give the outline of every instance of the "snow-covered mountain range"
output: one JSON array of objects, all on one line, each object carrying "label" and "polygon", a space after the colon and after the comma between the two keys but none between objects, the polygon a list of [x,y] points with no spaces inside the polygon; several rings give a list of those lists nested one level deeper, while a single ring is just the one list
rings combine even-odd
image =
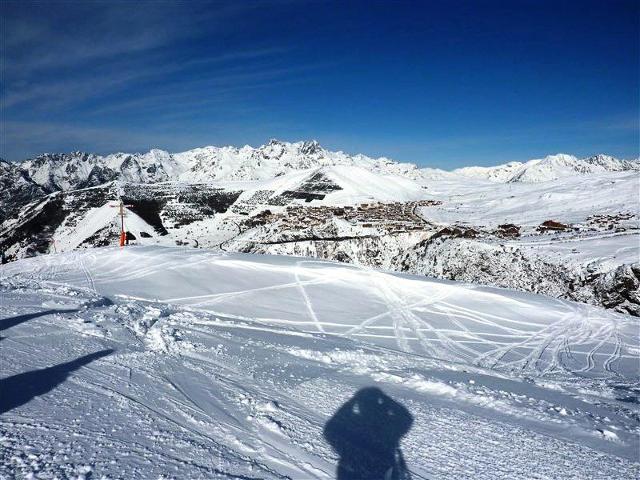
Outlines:
[{"label": "snow-covered mountain range", "polygon": [[292,143],[272,140],[267,144],[256,148],[245,146],[241,148],[208,146],[179,153],[170,153],[162,150],[154,149],[146,153],[117,153],[105,156],[82,152],[75,152],[63,154],[46,154],[9,166],[5,163],[3,169],[13,168],[42,188],[48,191],[69,190],[99,185],[114,180],[141,183],[176,181],[196,183],[219,181],[246,181],[270,179],[295,171],[332,166],[352,166],[362,168],[376,174],[402,176],[413,180],[444,177],[454,174],[500,182],[541,182],[578,174],[632,170],[640,170],[640,164],[636,161],[619,160],[606,155],[598,155],[582,159],[569,155],[559,154],[529,161],[525,163],[515,162],[493,167],[467,167],[448,172],[436,169],[420,168],[413,164],[395,162],[385,157],[373,158],[360,154],[350,155],[341,151],[333,152],[322,148],[316,140]]},{"label": "snow-covered mountain range", "polygon": [[37,184],[50,191],[75,189],[98,185],[113,180],[143,183],[174,181],[197,183],[217,181],[245,181],[270,179],[295,171],[328,166],[354,166],[366,169],[374,173],[399,175],[414,178],[420,175],[419,169],[413,164],[398,163],[383,157],[375,159],[362,155],[349,155],[342,152],[332,152],[323,148],[315,141],[290,143],[272,140],[265,145],[255,148],[247,146],[241,148],[208,146],[179,153],[170,153],[162,150],[154,149],[146,153],[119,153],[103,156],[81,152],[74,152],[66,154],[44,154],[14,165]]}]

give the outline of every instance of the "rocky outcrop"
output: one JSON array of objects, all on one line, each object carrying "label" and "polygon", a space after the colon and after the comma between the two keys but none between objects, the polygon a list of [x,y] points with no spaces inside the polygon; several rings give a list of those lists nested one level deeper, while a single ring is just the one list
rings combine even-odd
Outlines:
[{"label": "rocky outcrop", "polygon": [[606,308],[610,308],[637,316],[640,316],[640,263],[636,263],[629,265],[621,265],[614,270],[598,276],[593,283],[593,287],[595,295],[599,302]]},{"label": "rocky outcrop", "polygon": [[31,180],[27,174],[15,164],[0,159],[0,225],[7,218],[14,214],[27,204],[37,199],[45,196],[49,191]]}]

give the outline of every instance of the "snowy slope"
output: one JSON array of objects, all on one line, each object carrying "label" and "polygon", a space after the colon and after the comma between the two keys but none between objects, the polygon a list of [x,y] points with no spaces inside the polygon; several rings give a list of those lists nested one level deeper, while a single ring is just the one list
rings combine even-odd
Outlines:
[{"label": "snowy slope", "polygon": [[[430,194],[425,187],[418,182],[399,175],[374,173],[360,166],[343,165],[302,170],[260,181],[246,182],[225,182],[217,184],[229,187],[240,188],[244,190],[241,201],[248,199],[260,191],[268,191],[271,200],[288,191],[304,191],[323,194],[323,198],[307,199],[291,198],[292,203],[308,204],[312,206],[321,205],[355,205],[368,202],[389,202],[398,201],[402,202],[427,198]],[[270,203],[265,199],[264,204]]]},{"label": "snowy slope", "polygon": [[[423,207],[418,210],[424,219],[446,225],[455,224],[481,228],[494,229],[501,224],[514,224],[519,226],[522,237],[507,240],[500,238],[498,242],[512,248],[519,248],[544,259],[576,270],[609,271],[623,264],[637,264],[640,258],[640,175],[636,172],[627,171],[594,175],[574,176],[541,183],[510,183],[488,186],[477,185],[473,190],[462,191],[458,188],[442,188],[436,192],[432,190],[433,196],[443,202],[439,205]],[[551,237],[537,233],[538,226],[549,219],[573,227],[569,231],[558,233]],[[605,228],[597,224],[598,217],[616,219],[614,228]]]},{"label": "snowy slope", "polygon": [[[188,306],[227,316],[243,317],[245,309],[255,312],[252,318],[277,325],[289,325],[307,331],[355,336],[384,346],[450,360],[528,373],[534,375],[548,372],[577,371],[607,376],[614,372],[633,377],[635,364],[621,357],[620,342],[623,350],[635,343],[634,331],[637,321],[588,306],[561,302],[546,305],[547,299],[511,293],[506,299],[503,291],[477,288],[470,290],[462,284],[428,281],[412,277],[395,277],[385,273],[313,260],[264,256],[225,255],[148,247],[102,250],[82,256],[83,269],[59,274],[51,279],[79,287],[86,286],[86,274],[96,291],[111,298],[116,296]],[[31,271],[27,261],[6,268],[8,276],[16,270],[23,274]],[[486,337],[503,337],[503,347],[496,351],[494,343]],[[296,291],[293,296],[273,295],[279,289]],[[567,345],[574,350],[570,358],[565,357]],[[127,265],[137,265],[132,272],[123,271]],[[68,262],[68,256],[51,261]],[[483,311],[486,305],[492,305],[490,312]],[[31,264],[39,269],[39,261]],[[531,335],[536,341],[526,341]]]},{"label": "snowy slope", "polygon": [[[443,201],[441,205],[421,209],[425,217],[433,221],[450,223],[461,222],[469,225],[494,227],[500,224],[511,223],[526,227],[533,228],[550,219],[569,224],[574,223],[584,223],[589,216],[596,214],[600,215],[625,213],[640,214],[640,207],[637,201],[640,197],[640,173],[631,171],[568,177],[542,183],[521,183],[489,184],[475,183],[469,188],[464,189],[457,183],[434,182],[433,188],[428,189],[432,198]],[[638,217],[634,222],[638,226]]]},{"label": "snowy slope", "polygon": [[[81,245],[100,231],[107,228],[115,238],[121,230],[121,222],[118,202],[110,202],[98,207],[89,209],[78,221],[76,225],[72,226],[63,223],[53,234],[52,241],[55,246],[55,251],[62,252],[73,250]],[[125,208],[126,221],[125,226],[126,231],[133,233],[137,242],[143,244],[147,243],[147,238],[141,235],[142,231],[154,239],[154,228],[129,209]]]},{"label": "snowy slope", "polygon": [[[9,260],[37,254],[116,244],[119,233],[118,221],[109,206],[122,197],[130,205],[126,226],[138,244],[180,245],[257,253],[297,255],[336,260],[368,266],[548,294],[640,315],[638,247],[640,178],[637,162],[622,161],[603,155],[583,159],[561,154],[521,164],[516,162],[494,168],[473,167],[453,172],[417,167],[384,159],[328,151],[315,142],[287,143],[274,140],[260,147],[207,147],[174,154],[155,149],[145,154],[115,154],[104,157],[79,153],[42,156],[19,165],[0,163],[4,189],[0,194],[0,246]],[[543,226],[547,221],[556,226],[550,230]]]},{"label": "snowy slope", "polygon": [[[206,251],[138,247],[121,250],[109,248],[27,259],[2,267],[0,328],[2,332],[0,419],[0,474],[7,477],[178,478],[334,478],[338,456],[324,436],[329,423],[338,434],[327,434],[335,446],[348,439],[340,435],[355,420],[374,429],[370,435],[385,439],[385,411],[373,406],[385,401],[409,428],[400,446],[412,478],[635,478],[638,474],[638,363],[640,352],[635,324],[627,317],[592,307],[537,296],[382,273],[343,265],[293,258],[218,254]],[[372,466],[384,466],[384,460],[363,443],[347,447],[354,456],[359,448]],[[349,418],[341,408],[352,396],[357,404]],[[372,390],[356,393],[364,387],[379,387],[387,396]]]}]

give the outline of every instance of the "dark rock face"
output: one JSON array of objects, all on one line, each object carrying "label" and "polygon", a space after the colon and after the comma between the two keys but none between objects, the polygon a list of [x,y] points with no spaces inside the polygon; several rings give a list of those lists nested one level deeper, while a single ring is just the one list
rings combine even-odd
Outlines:
[{"label": "dark rock face", "polygon": [[239,197],[242,191],[230,191],[204,184],[186,184],[161,183],[157,184],[124,184],[122,198],[125,204],[131,205],[130,209],[151,225],[161,235],[167,234],[167,222],[177,226],[183,226],[227,211]]},{"label": "dark rock face", "polygon": [[298,190],[292,191],[285,191],[279,196],[271,199],[270,204],[275,205],[285,205],[296,199],[301,199],[310,202],[313,200],[322,200],[328,194],[343,189],[320,171],[310,177],[299,186]]},{"label": "dark rock face", "polygon": [[119,238],[119,230],[113,225],[109,225],[108,227],[100,229],[91,236],[86,239],[80,246],[82,248],[87,248],[102,247],[107,246],[114,245],[114,239]]},{"label": "dark rock face", "polygon": [[226,212],[243,191],[229,191],[211,187],[207,185],[190,185],[184,188],[177,197],[177,202],[196,205],[201,210],[203,215],[208,216],[213,214]]},{"label": "dark rock face", "polygon": [[151,198],[153,199],[140,198],[134,199],[126,196],[121,198],[125,204],[129,205],[129,209],[139,216],[146,222],[152,226],[159,235],[167,235],[168,233],[162,222],[160,214],[167,202],[160,199]]},{"label": "dark rock face", "polygon": [[479,284],[492,285],[541,294],[597,305],[623,313],[640,316],[640,264],[622,265],[612,271],[603,274],[597,273],[585,276],[569,270],[562,266],[547,262],[538,257],[525,255],[519,250],[510,250],[497,245],[488,245],[481,242],[468,242],[449,237],[441,237],[434,240],[435,235],[429,239],[419,243],[398,259],[398,270]]},{"label": "dark rock face", "polygon": [[110,182],[117,179],[118,175],[114,170],[96,165],[92,169],[86,181],[79,187],[86,188],[99,185]]},{"label": "dark rock face", "polygon": [[6,219],[18,213],[22,207],[35,200],[43,197],[50,192],[46,190],[31,180],[26,173],[15,164],[0,159],[0,224]]},{"label": "dark rock face", "polygon": [[[49,196],[41,203],[35,202],[28,205],[21,214],[23,220],[17,227],[0,231],[0,235],[3,239],[2,246],[4,250],[16,244],[25,247],[27,256],[32,256],[42,253],[48,253],[51,246],[51,237],[56,229],[64,220],[67,213],[65,209],[63,196],[57,193]],[[10,261],[16,259],[12,254],[8,254],[6,258]]]},{"label": "dark rock face", "polygon": [[302,154],[308,155],[312,155],[317,153],[321,151],[321,147],[317,141],[315,140],[311,140],[313,141],[305,141],[300,150]]},{"label": "dark rock face", "polygon": [[622,265],[612,271],[599,276],[593,283],[595,293],[605,308],[611,308],[625,313],[629,313],[636,316],[640,316],[640,263],[629,265]]},{"label": "dark rock face", "polygon": [[399,268],[410,273],[416,273],[448,279],[469,282],[484,285],[490,285],[566,298],[567,286],[570,278],[564,268],[545,262],[538,258],[526,256],[518,250],[507,250],[500,246],[462,238],[441,237],[433,240],[431,239],[419,243],[398,259]]},{"label": "dark rock face", "polygon": [[475,238],[479,235],[478,231],[472,228],[460,227],[455,226],[451,227],[446,227],[438,231],[431,237],[426,241],[429,242],[435,240],[442,237],[455,238]]},{"label": "dark rock face", "polygon": [[298,191],[285,191],[279,196],[280,201],[278,204],[284,205],[288,203],[292,200],[298,199],[305,200],[305,202],[310,202],[314,200],[323,200],[326,194],[310,192]]}]

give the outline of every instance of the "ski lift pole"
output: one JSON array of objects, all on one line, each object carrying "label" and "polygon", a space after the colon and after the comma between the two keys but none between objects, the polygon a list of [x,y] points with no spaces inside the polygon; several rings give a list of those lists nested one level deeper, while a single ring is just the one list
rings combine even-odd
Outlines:
[{"label": "ski lift pole", "polygon": [[120,200],[119,210],[121,221],[120,245],[120,247],[125,247],[126,235],[124,228],[124,205],[122,200]]},{"label": "ski lift pole", "polygon": [[125,207],[133,207],[133,205],[125,205],[121,197],[118,205],[110,205],[110,206],[119,208],[119,212],[121,223],[121,230],[119,238],[119,243],[120,247],[125,247],[127,239],[127,234],[124,227],[124,218],[126,214]]}]

